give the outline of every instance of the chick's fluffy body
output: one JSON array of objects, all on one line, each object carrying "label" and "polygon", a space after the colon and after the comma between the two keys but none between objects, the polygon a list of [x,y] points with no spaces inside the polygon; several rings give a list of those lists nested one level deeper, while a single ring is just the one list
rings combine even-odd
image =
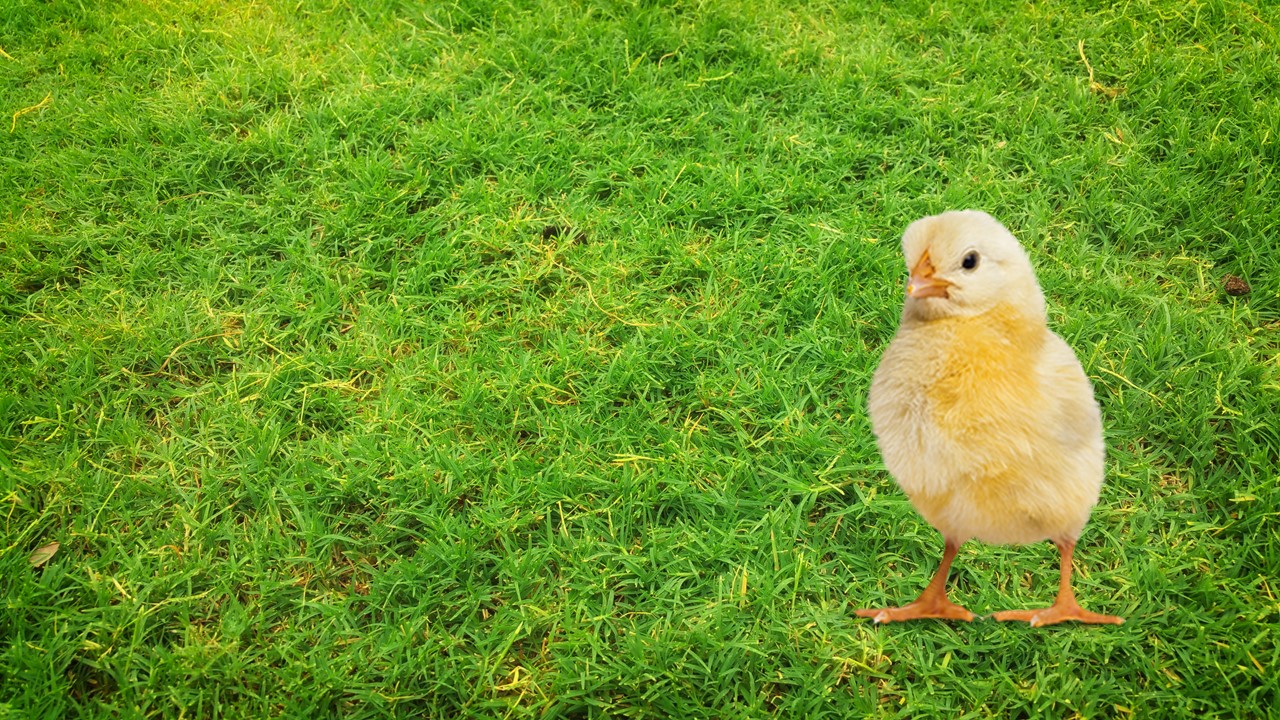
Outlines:
[{"label": "chick's fluffy body", "polygon": [[[1100,412],[1087,377],[1069,346],[1046,327],[1043,299],[1029,262],[1017,241],[998,222],[983,213],[963,212],[925,218],[908,229],[902,246],[911,268],[926,251],[939,263],[939,275],[955,280],[951,299],[907,299],[901,325],[874,375],[868,407],[877,441],[889,471],[924,518],[947,537],[961,543],[973,537],[988,543],[1030,543],[1047,539],[1075,542],[1098,498],[1105,470]],[[970,277],[959,271],[959,259],[972,248],[980,249],[989,271]]]}]

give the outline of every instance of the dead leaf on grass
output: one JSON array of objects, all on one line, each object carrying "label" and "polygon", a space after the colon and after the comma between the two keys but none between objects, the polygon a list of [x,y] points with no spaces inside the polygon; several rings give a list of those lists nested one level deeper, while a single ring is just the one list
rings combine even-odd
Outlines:
[{"label": "dead leaf on grass", "polygon": [[60,547],[60,542],[52,542],[33,551],[29,557],[29,563],[33,568],[37,568],[45,564],[53,557]]}]

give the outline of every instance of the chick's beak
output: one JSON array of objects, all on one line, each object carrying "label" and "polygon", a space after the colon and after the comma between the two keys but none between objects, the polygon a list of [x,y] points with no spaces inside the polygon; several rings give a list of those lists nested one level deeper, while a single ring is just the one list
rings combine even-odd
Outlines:
[{"label": "chick's beak", "polygon": [[941,278],[935,277],[935,270],[927,249],[911,271],[906,290],[908,296],[914,298],[948,298],[948,287],[952,284]]}]

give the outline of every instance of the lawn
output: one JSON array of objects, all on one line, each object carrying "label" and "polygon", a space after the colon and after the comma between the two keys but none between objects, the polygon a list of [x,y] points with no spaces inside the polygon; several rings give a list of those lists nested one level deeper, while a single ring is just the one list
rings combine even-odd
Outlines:
[{"label": "lawn", "polygon": [[[281,2],[2,0],[0,17],[0,718],[531,717],[1264,717],[1280,698],[1280,8],[1227,1],[835,3],[824,0]],[[921,623],[875,627],[852,610],[912,599],[933,573],[943,545],[885,473],[864,412],[869,377],[897,324],[905,272],[897,240],[909,221],[962,206],[989,210],[1027,244],[1048,299],[1050,323],[1078,352],[1102,405],[1108,445],[1107,485],[1077,552],[1076,592],[1088,608],[1127,617],[1123,627]],[[1057,582],[1055,549],[967,544],[955,564],[951,597],[978,613],[1049,603]],[[1250,292],[1227,294],[1225,276],[1242,277]]]}]

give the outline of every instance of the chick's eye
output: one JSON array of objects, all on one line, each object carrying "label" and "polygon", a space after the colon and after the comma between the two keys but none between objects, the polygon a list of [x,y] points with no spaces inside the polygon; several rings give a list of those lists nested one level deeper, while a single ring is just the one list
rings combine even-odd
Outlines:
[{"label": "chick's eye", "polygon": [[978,266],[979,256],[976,251],[971,251],[965,255],[962,261],[962,267],[966,270],[973,270]]}]

